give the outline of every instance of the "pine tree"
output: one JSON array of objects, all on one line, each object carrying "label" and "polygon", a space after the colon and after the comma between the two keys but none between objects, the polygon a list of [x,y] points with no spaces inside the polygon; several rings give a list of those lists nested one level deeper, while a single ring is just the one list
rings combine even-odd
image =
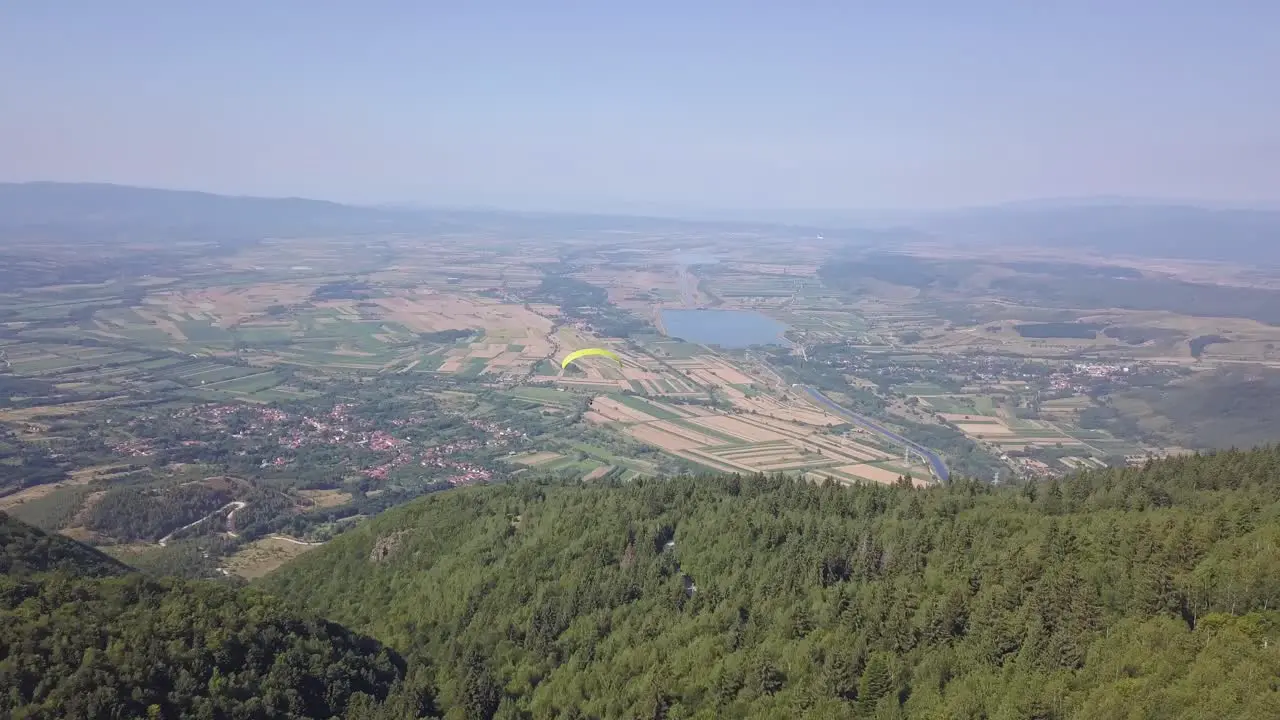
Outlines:
[{"label": "pine tree", "polygon": [[876,652],[871,655],[859,681],[858,697],[857,702],[861,712],[868,715],[873,712],[880,699],[890,694],[893,690],[893,680],[889,657],[884,652]]},{"label": "pine tree", "polygon": [[861,670],[854,656],[847,651],[839,650],[830,655],[824,670],[824,684],[828,694],[845,701],[854,701],[857,697]]},{"label": "pine tree", "polygon": [[500,700],[499,688],[495,682],[481,652],[475,648],[469,648],[461,660],[459,673],[460,681],[459,704],[469,720],[490,720],[497,710]]},{"label": "pine tree", "polygon": [[797,604],[792,612],[792,620],[791,625],[792,637],[796,639],[802,638],[812,632],[815,626],[813,619],[807,607],[801,604]]},{"label": "pine tree", "polygon": [[732,704],[743,685],[741,675],[734,670],[723,666],[713,674],[710,685],[710,692],[715,701],[716,707],[723,709]]},{"label": "pine tree", "polygon": [[756,692],[762,695],[772,695],[782,690],[786,683],[786,677],[771,659],[764,655],[757,655],[752,665],[751,672],[753,688]]}]

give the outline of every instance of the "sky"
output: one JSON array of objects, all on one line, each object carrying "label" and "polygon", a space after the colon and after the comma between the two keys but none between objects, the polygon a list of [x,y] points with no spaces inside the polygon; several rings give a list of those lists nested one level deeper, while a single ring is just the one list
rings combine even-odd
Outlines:
[{"label": "sky", "polygon": [[1007,1],[614,0],[610,2],[523,0],[327,1],[11,0],[0,3],[0,181],[93,181],[259,195],[305,196],[351,202],[607,211],[657,207],[695,209],[915,209],[966,206],[1039,198],[1114,195],[1237,203],[1280,202],[1280,2],[1088,0],[1054,3]]}]

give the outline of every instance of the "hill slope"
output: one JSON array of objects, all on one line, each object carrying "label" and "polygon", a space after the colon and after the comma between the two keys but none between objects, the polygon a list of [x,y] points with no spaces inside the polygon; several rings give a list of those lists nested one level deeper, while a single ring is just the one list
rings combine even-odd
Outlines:
[{"label": "hill slope", "polygon": [[25,576],[35,573],[54,571],[62,571],[85,577],[101,577],[126,574],[130,568],[97,550],[59,535],[52,535],[0,512],[0,573],[10,577]]},{"label": "hill slope", "polygon": [[0,516],[0,679],[0,717],[89,719],[106,717],[373,718],[425,717],[430,708],[430,696],[405,679],[405,661],[376,642],[307,613],[297,613],[278,600],[251,591],[239,592],[210,583],[148,579],[85,546]]},{"label": "hill slope", "polygon": [[525,483],[444,493],[386,513],[266,578],[264,588],[381,639],[409,656],[442,659],[433,669],[444,702],[459,717],[711,717],[1266,718],[1280,716],[1280,487],[1280,450],[1175,459],[1143,469],[1094,473],[1058,485],[996,490],[967,482],[941,489],[817,487],[770,479],[687,478],[623,485],[560,486]]}]

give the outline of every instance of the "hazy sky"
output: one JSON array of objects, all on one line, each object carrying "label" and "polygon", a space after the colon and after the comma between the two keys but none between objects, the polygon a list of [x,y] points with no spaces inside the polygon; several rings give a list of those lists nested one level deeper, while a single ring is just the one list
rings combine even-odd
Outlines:
[{"label": "hazy sky", "polygon": [[663,0],[349,1],[10,0],[0,4],[0,180],[88,180],[252,194],[297,195],[361,202],[403,201],[575,209],[615,209],[629,203],[711,208],[856,208],[937,207],[1041,197],[1118,194],[1234,201],[1280,200],[1280,1],[1137,0],[857,2]]}]

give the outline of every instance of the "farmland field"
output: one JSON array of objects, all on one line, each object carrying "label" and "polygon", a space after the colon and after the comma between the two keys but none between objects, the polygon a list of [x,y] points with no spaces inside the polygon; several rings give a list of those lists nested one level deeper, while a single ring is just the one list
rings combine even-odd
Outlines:
[{"label": "farmland field", "polygon": [[[936,452],[956,476],[1006,482],[1182,452],[1214,433],[1187,424],[1186,410],[1215,398],[1202,378],[1265,383],[1267,368],[1280,368],[1277,327],[1261,319],[1267,304],[1249,306],[1251,316],[1208,317],[1123,306],[1059,307],[1058,295],[1034,292],[1046,262],[1066,274],[1083,272],[1041,259],[1026,268],[1001,257],[932,257],[927,246],[882,253],[871,245],[830,243],[789,227],[738,227],[730,234],[714,224],[602,229],[567,220],[553,231],[538,220],[507,218],[489,227],[467,220],[419,231],[262,236],[251,241],[159,240],[139,244],[71,240],[11,249],[24,268],[13,291],[0,292],[0,501],[44,526],[146,558],[145,562],[183,562],[194,576],[260,574],[305,546],[271,536],[322,543],[361,519],[425,493],[514,477],[549,477],[594,483],[695,471],[783,473],[813,481],[923,484],[935,479],[914,447]],[[669,337],[662,319],[692,311],[726,333],[714,347]],[[717,320],[753,317],[785,334],[754,339]],[[1212,274],[1245,283],[1231,269],[1176,264],[1159,272]],[[803,387],[819,388],[855,415],[839,416],[814,403]],[[562,368],[563,360],[576,349],[608,348],[621,359],[587,357]],[[121,463],[134,468],[123,474],[75,474]],[[1123,287],[1109,287],[1111,300],[1124,300]],[[73,273],[55,270],[82,256]],[[1161,401],[1188,392],[1196,401]]]},{"label": "farmland field", "polygon": [[[744,472],[772,472],[821,473],[822,469],[842,464],[853,465],[893,456],[872,437],[828,432],[824,427],[829,424],[816,408],[778,406],[787,410],[774,415],[744,414],[699,407],[686,408],[686,414],[677,414],[666,406],[620,395],[616,399],[596,397],[587,420],[621,426],[632,437],[705,467]],[[884,474],[867,469],[854,475],[830,474],[831,479],[842,481],[868,480],[875,482],[884,482]],[[928,478],[928,469],[921,466],[912,469],[918,478]],[[794,414],[817,422],[809,424],[793,419]]]}]

